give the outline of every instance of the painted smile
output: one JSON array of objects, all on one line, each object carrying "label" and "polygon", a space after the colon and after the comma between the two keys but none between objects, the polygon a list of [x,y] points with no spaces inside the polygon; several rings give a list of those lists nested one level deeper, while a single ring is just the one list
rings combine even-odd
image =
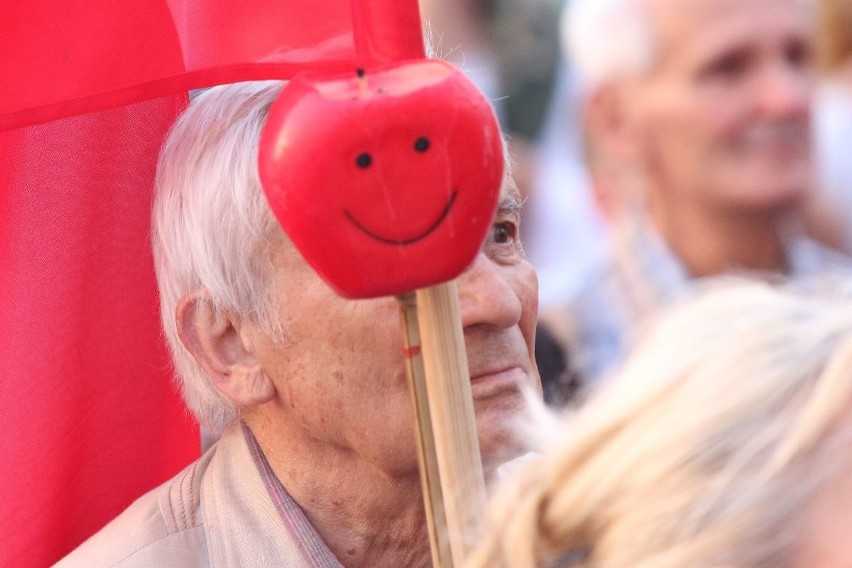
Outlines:
[{"label": "painted smile", "polygon": [[344,209],[344,215],[360,230],[368,236],[377,241],[391,245],[409,245],[417,242],[427,237],[439,227],[448,215],[455,201],[458,191],[454,191],[435,221],[426,229],[415,236],[403,238],[392,238],[383,236],[367,228],[360,222],[356,219],[350,211]]}]

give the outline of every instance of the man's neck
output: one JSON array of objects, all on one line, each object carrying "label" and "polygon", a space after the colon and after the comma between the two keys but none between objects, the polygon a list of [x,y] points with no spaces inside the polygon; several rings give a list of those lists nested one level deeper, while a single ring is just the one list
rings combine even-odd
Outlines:
[{"label": "man's neck", "polygon": [[320,445],[311,440],[296,440],[293,433],[266,424],[249,424],[274,473],[290,495],[299,505],[323,541],[342,564],[348,568],[371,567],[379,568],[404,566],[417,568],[430,566],[429,543],[419,479],[416,470],[408,477],[392,478],[351,452]]},{"label": "man's neck", "polygon": [[700,203],[684,201],[676,204],[656,204],[650,208],[651,222],[691,276],[698,277],[713,276],[736,270],[784,273],[788,271],[786,252],[786,236],[784,230],[794,215],[791,211],[749,212],[715,208]]}]

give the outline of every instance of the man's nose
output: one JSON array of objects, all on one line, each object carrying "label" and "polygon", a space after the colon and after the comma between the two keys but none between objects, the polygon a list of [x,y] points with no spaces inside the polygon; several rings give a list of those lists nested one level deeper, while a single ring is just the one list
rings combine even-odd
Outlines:
[{"label": "man's nose", "polygon": [[458,279],[459,302],[462,324],[465,329],[478,325],[491,326],[502,329],[508,328],[518,324],[522,314],[522,304],[517,291],[513,286],[512,275],[509,267],[502,267],[480,252],[474,262]]},{"label": "man's nose", "polygon": [[809,108],[813,85],[813,80],[810,73],[803,67],[791,64],[786,61],[779,61],[767,70],[762,83],[760,97],[764,114],[767,118],[780,119],[799,118],[807,115]]}]

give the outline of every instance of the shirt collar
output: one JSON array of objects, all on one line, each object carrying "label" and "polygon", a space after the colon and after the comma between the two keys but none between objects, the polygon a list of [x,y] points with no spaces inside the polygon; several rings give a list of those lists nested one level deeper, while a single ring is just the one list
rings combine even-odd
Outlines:
[{"label": "shirt collar", "polygon": [[305,558],[309,559],[313,568],[344,568],[328,548],[307,518],[304,512],[286,490],[272,470],[256,439],[244,423],[241,425],[249,447],[250,452],[274,506],[285,526],[296,542]]}]

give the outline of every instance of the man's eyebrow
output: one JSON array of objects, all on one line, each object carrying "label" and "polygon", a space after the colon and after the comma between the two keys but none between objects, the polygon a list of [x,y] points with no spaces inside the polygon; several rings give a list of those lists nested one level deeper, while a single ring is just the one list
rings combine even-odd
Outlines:
[{"label": "man's eyebrow", "polygon": [[510,195],[502,198],[501,199],[498,205],[498,214],[509,215],[514,214],[519,215],[524,204],[525,199],[522,201],[517,195]]}]

